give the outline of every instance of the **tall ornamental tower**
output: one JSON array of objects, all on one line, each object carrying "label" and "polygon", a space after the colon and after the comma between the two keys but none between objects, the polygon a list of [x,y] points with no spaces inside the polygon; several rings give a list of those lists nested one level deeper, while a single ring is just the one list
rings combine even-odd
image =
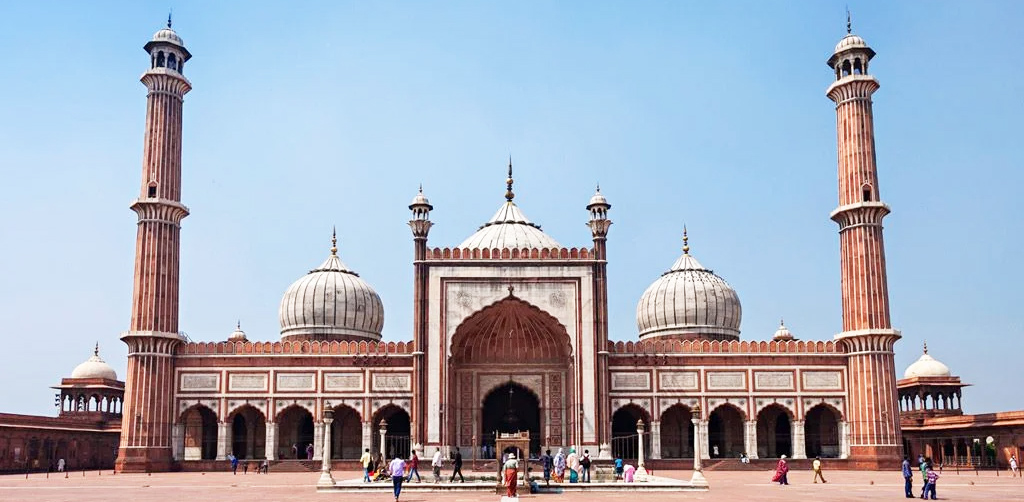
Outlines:
[{"label": "tall ornamental tower", "polygon": [[611,428],[612,416],[610,390],[611,375],[608,369],[608,329],[607,316],[608,312],[607,261],[607,237],[612,222],[608,217],[608,211],[612,208],[598,186],[586,207],[590,214],[590,219],[587,224],[591,228],[594,245],[593,286],[595,307],[594,311],[595,341],[598,358],[595,370],[595,381],[597,385],[596,435],[599,446],[599,458],[611,458]]},{"label": "tall ornamental tower", "polygon": [[830,215],[839,226],[841,263],[843,331],[835,336],[845,347],[848,354],[848,417],[851,458],[862,460],[867,465],[887,465],[898,460],[902,454],[893,348],[900,335],[890,324],[882,219],[891,211],[881,200],[877,175],[871,95],[880,87],[877,80],[868,73],[869,62],[875,53],[860,36],[852,35],[848,18],[846,36],[839,42],[827,63],[834,71],[836,79],[827,90],[827,96],[836,103],[838,142],[838,171],[839,205]]},{"label": "tall ornamental tower", "polygon": [[[426,422],[425,417],[426,400],[428,380],[425,357],[428,342],[427,315],[429,304],[429,272],[426,262],[428,234],[433,224],[430,218],[430,211],[434,208],[424,194],[421,185],[418,193],[408,207],[412,212],[412,218],[409,223],[414,239],[414,325],[413,378],[412,423],[410,429],[412,445],[421,444],[425,441]],[[432,385],[439,385],[435,381]]]},{"label": "tall ornamental tower", "polygon": [[192,87],[183,74],[184,64],[191,56],[178,35],[172,29],[170,16],[166,28],[159,30],[144,47],[150,56],[151,66],[140,79],[148,89],[146,125],[140,197],[130,206],[138,215],[132,312],[130,330],[121,337],[128,346],[128,361],[120,447],[115,470],[122,472],[165,471],[170,469],[172,460],[173,386],[173,350],[182,341],[178,331],[180,223],[189,211],[181,202],[181,142],[183,97]]}]

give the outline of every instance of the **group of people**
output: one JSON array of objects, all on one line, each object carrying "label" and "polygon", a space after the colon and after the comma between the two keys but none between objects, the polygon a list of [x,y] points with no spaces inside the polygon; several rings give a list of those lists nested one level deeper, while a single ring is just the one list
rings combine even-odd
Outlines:
[{"label": "group of people", "polygon": [[[412,478],[416,477],[417,483],[422,481],[418,470],[420,458],[414,449],[407,460],[396,454],[390,462],[386,464],[382,455],[371,454],[368,447],[359,460],[364,470],[364,482],[370,482],[389,479],[393,481],[395,500],[399,500],[403,482],[411,482]],[[462,472],[463,462],[463,457],[457,446],[449,459],[444,459],[441,450],[437,448],[431,460],[431,466],[435,484],[442,482],[442,469],[446,461],[450,462],[452,466],[452,472],[449,481],[453,483],[457,476],[462,484],[466,481]]]},{"label": "group of people", "polygon": [[[780,458],[777,464],[776,469],[771,480],[773,482],[777,482],[781,485],[788,485],[788,478],[789,466],[787,457],[784,453]],[[815,457],[811,465],[814,476],[812,481],[816,484],[820,478],[822,483],[827,483],[822,472],[822,463],[820,457]],[[747,459],[744,463],[750,463]]]},{"label": "group of people", "polygon": [[[929,498],[933,500],[937,499],[936,492],[936,484],[939,474],[935,469],[931,458],[923,455],[919,455],[918,460],[918,468],[921,474],[923,484],[920,498],[925,499]],[[912,483],[913,475],[909,458],[905,456],[902,463],[902,473],[905,480],[905,498],[915,498],[912,489]]]},{"label": "group of people", "polygon": [[584,450],[582,455],[577,454],[575,448],[570,448],[568,455],[564,454],[564,449],[559,448],[556,455],[551,456],[551,450],[547,450],[540,458],[543,468],[545,484],[549,484],[552,478],[557,483],[565,483],[565,474],[568,469],[570,483],[582,482],[591,483],[591,469],[592,461],[588,450]]},{"label": "group of people", "polygon": [[[247,474],[250,464],[250,462],[243,461],[233,454],[228,454],[227,459],[230,463],[232,474],[237,475],[238,466],[242,464],[243,474]],[[256,468],[256,474],[265,474],[269,473],[269,463],[267,460],[263,460]]]}]

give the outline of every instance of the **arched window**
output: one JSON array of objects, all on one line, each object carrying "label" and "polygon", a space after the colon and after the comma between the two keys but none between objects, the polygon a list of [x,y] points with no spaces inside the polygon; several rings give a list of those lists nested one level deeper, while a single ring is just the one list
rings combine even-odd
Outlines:
[{"label": "arched window", "polygon": [[157,196],[157,183],[155,182],[151,182],[148,187],[147,196],[150,198],[156,198]]},{"label": "arched window", "polygon": [[164,67],[165,65],[165,57],[163,51],[159,51],[157,55],[156,62],[156,66],[159,67]]},{"label": "arched window", "polygon": [[844,77],[850,75],[851,73],[851,65],[849,60],[844,60],[843,64],[842,65],[842,74]]},{"label": "arched window", "polygon": [[870,184],[864,184],[862,187],[862,198],[863,202],[868,202],[873,200],[872,193],[872,189]]},{"label": "arched window", "polygon": [[176,70],[177,64],[177,59],[175,54],[174,53],[170,53],[168,57],[168,68]]},{"label": "arched window", "polygon": [[853,68],[853,72],[855,75],[859,75],[863,73],[862,70],[861,59],[857,57],[854,61]]}]

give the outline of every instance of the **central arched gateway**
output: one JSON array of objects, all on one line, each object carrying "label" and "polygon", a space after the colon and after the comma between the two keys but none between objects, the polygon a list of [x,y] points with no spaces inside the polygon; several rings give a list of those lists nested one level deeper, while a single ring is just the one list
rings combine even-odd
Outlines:
[{"label": "central arched gateway", "polygon": [[495,432],[531,431],[531,454],[538,454],[543,445],[569,445],[575,423],[569,410],[574,410],[571,344],[566,330],[553,316],[511,294],[505,298],[479,311],[465,320],[456,330],[452,339],[448,373],[453,376],[453,385],[448,386],[449,416],[445,418],[453,446],[470,449],[475,442],[477,446],[493,446]]}]

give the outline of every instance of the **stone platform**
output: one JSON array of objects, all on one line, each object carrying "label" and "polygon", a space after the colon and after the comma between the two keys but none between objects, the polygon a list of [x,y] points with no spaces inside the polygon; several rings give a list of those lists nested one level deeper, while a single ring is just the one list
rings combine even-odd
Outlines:
[{"label": "stone platform", "polygon": [[[611,482],[571,483],[553,483],[546,485],[541,481],[538,486],[538,493],[545,494],[596,492],[657,492],[708,491],[708,486],[692,486],[690,482],[668,477],[650,476],[648,481],[627,483],[621,481]],[[499,492],[493,477],[486,480],[474,479],[468,475],[465,483],[450,483],[446,481],[436,484],[431,481],[403,483],[402,493],[474,492],[501,495],[504,491]],[[393,484],[389,481],[363,482],[361,478],[337,480],[333,486],[317,486],[317,493],[389,493],[393,492]],[[519,489],[520,495],[529,495],[529,488],[520,485]]]}]

